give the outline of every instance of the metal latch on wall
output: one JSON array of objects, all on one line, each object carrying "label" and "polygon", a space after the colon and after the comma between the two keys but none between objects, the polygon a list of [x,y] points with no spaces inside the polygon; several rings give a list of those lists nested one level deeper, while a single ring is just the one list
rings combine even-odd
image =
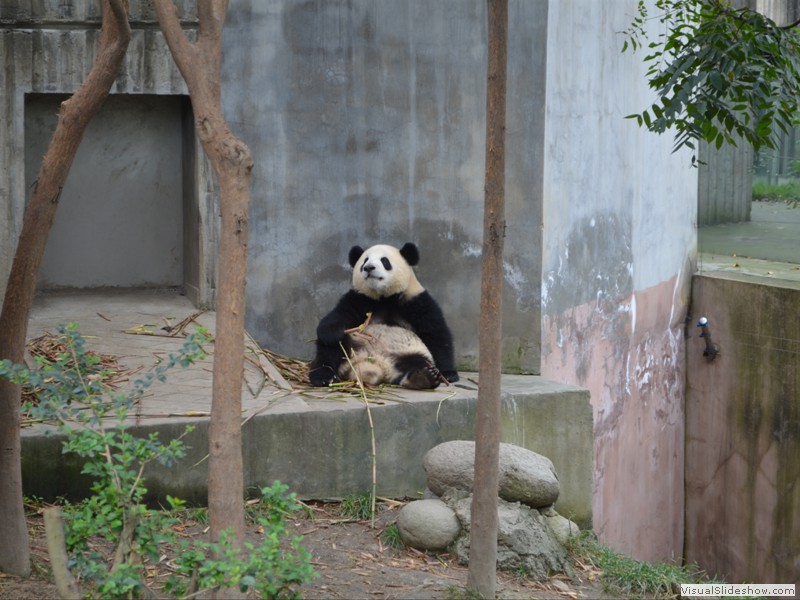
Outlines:
[{"label": "metal latch on wall", "polygon": [[703,352],[703,355],[708,362],[712,362],[719,353],[719,347],[713,343],[708,325],[709,323],[707,317],[700,317],[696,327],[700,327],[702,331],[700,336],[705,340],[705,348]]}]

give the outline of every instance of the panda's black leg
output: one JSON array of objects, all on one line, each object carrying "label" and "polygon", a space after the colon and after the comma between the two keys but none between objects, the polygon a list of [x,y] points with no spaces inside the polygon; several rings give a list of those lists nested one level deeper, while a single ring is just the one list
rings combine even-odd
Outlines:
[{"label": "panda's black leg", "polygon": [[322,365],[309,370],[309,379],[312,385],[316,387],[324,387],[339,380],[337,370],[328,365]]},{"label": "panda's black leg", "polygon": [[397,357],[395,366],[401,374],[397,379],[396,383],[410,389],[434,389],[441,383],[441,375],[438,369],[424,356],[420,354],[408,354]]},{"label": "panda's black leg", "polygon": [[312,385],[318,387],[323,387],[328,385],[333,382],[339,381],[338,369],[343,357],[342,348],[337,345],[336,347],[327,346],[317,341],[317,349],[316,356],[309,366],[309,379]]}]

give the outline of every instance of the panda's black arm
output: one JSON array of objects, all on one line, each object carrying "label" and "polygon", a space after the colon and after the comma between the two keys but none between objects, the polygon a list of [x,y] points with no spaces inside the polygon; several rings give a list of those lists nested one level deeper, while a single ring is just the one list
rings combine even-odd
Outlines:
[{"label": "panda's black arm", "polygon": [[402,318],[406,321],[427,347],[433,357],[436,366],[450,382],[455,382],[459,378],[455,369],[454,348],[453,337],[440,306],[428,292],[424,291],[413,298],[399,304],[398,309]]},{"label": "panda's black arm", "polygon": [[374,309],[375,301],[355,291],[351,290],[342,296],[332,311],[322,318],[317,329],[317,339],[326,346],[337,346],[344,337],[344,331],[362,324],[367,319],[366,314]]}]

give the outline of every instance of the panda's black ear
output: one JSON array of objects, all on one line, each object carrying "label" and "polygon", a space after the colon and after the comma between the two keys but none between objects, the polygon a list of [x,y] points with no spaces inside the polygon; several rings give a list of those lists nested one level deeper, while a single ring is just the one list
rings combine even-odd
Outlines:
[{"label": "panda's black ear", "polygon": [[411,242],[407,242],[400,250],[400,253],[410,266],[414,266],[418,264],[419,260],[419,252],[417,246]]},{"label": "panda's black ear", "polygon": [[360,246],[354,246],[350,249],[348,259],[349,259],[349,263],[351,267],[355,267],[356,263],[364,251]]}]

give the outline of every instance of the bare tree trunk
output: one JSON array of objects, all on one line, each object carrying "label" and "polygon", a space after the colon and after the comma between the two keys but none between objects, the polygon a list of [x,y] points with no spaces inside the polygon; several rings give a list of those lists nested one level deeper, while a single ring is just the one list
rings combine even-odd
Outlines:
[{"label": "bare tree trunk", "polygon": [[208,499],[210,532],[213,539],[218,539],[223,530],[232,531],[241,550],[244,533],[244,504],[243,463],[241,445],[241,391],[244,355],[244,322],[250,174],[253,166],[250,149],[232,134],[222,114],[220,85],[221,39],[228,4],[227,0],[199,0],[198,5],[199,31],[196,43],[190,43],[181,29],[176,10],[171,0],[156,0],[155,5],[160,24],[173,57],[187,84],[194,112],[196,131],[219,179],[221,220],[217,295],[213,390],[209,437],[209,466]]},{"label": "bare tree trunk", "polygon": [[[19,364],[23,360],[29,314],[33,301],[37,278],[48,236],[54,220],[60,194],[87,125],[103,104],[118,73],[130,39],[130,30],[127,18],[128,0],[103,0],[103,20],[99,51],[91,72],[75,94],[61,104],[58,125],[43,160],[33,193],[25,211],[22,227],[6,288],[0,320],[0,357]],[[0,377],[0,493],[0,571],[23,575],[30,571],[30,554],[22,498],[20,422],[20,389]]]},{"label": "bare tree trunk", "polygon": [[485,598],[494,598],[496,586],[498,465],[501,416],[501,370],[503,251],[505,231],[504,204],[505,160],[505,125],[508,0],[487,0],[488,22],[488,56],[487,83],[485,193],[479,337],[480,367],[476,422],[475,470],[471,510],[470,555],[467,586]]}]

